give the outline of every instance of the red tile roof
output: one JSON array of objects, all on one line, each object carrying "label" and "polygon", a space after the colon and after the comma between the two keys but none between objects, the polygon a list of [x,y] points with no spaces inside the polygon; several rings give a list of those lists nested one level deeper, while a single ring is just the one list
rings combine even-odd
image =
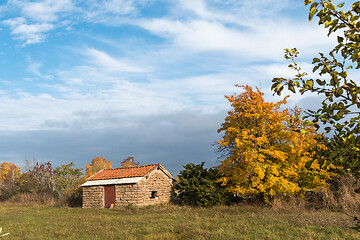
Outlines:
[{"label": "red tile roof", "polygon": [[159,164],[152,164],[150,165],[140,166],[136,167],[124,168],[108,169],[104,169],[93,175],[87,179],[88,181],[95,180],[119,179],[123,178],[142,177],[148,173],[152,170],[156,168]]}]

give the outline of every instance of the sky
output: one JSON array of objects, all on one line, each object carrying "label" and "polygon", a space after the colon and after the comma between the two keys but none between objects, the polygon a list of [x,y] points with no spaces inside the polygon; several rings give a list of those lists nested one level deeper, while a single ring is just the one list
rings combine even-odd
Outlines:
[{"label": "sky", "polygon": [[[273,77],[290,77],[294,75],[287,67],[288,63],[283,58],[284,48],[297,48],[300,52],[299,62],[305,71],[312,72],[311,60],[319,52],[327,52],[334,44],[334,38],[328,38],[325,30],[314,21],[308,22],[308,8],[299,0],[73,0],[0,0],[0,162],[13,162],[24,170],[25,160],[49,161],[56,166],[74,161],[77,168],[82,168],[94,158],[100,156],[112,161],[114,167],[119,167],[122,160],[132,155],[141,165],[160,163],[176,177],[185,164],[206,162],[206,167],[220,165],[215,143],[222,137],[217,132],[231,106],[223,96],[241,92],[233,84],[246,84],[259,87],[268,101],[277,101],[270,89]],[[289,99],[289,107],[296,105],[304,109],[320,105],[318,96],[292,95]]]}]

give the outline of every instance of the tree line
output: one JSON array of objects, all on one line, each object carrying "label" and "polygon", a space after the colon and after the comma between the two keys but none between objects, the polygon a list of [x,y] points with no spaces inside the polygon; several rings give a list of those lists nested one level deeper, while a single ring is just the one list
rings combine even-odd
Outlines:
[{"label": "tree line", "polygon": [[[26,160],[26,171],[21,172],[19,167],[12,163],[4,162],[0,164],[0,201],[12,200],[30,204],[44,198],[45,201],[51,199],[57,204],[71,206],[81,206],[82,202],[82,190],[80,186],[89,177],[102,169],[107,169],[112,168],[112,162],[102,157],[95,157],[90,164],[85,164],[85,173],[83,174],[81,169],[75,168],[74,162],[67,164],[55,167],[54,168],[50,162],[40,162],[34,159],[33,161]],[[121,162],[121,167],[128,167],[137,166],[138,164],[133,157],[128,157]]]}]

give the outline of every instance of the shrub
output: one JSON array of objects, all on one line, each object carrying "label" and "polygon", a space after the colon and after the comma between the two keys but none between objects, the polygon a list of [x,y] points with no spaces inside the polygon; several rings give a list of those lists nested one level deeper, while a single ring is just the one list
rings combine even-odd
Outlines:
[{"label": "shrub", "polygon": [[184,166],[184,170],[180,171],[179,179],[175,187],[176,192],[177,196],[183,203],[194,206],[208,207],[222,203],[227,203],[227,195],[224,190],[221,186],[217,181],[220,177],[218,169],[214,168],[207,169],[203,167],[205,162],[200,163],[202,164],[197,165],[190,163]]}]

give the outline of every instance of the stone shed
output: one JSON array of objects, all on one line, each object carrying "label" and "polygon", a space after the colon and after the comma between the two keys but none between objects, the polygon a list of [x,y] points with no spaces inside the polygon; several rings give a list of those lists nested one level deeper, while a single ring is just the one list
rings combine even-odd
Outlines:
[{"label": "stone shed", "polygon": [[125,206],[129,204],[133,204],[138,206],[142,206],[169,202],[173,191],[173,176],[160,164],[151,164],[153,165],[138,166],[136,167],[109,169],[104,169],[89,177],[85,183],[81,185],[83,188],[83,208],[108,208],[111,206]]}]

